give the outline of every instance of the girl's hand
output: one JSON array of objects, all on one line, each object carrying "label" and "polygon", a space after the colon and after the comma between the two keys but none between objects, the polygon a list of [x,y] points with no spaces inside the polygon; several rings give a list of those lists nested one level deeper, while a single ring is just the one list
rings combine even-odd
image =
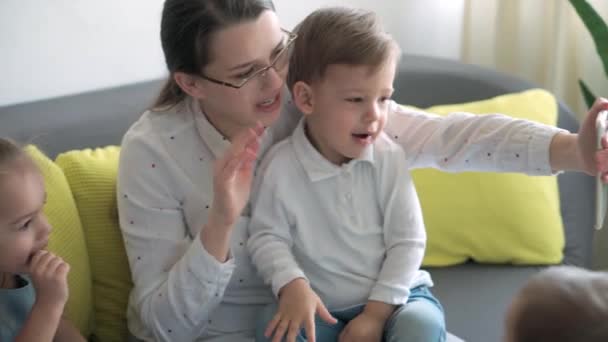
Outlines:
[{"label": "girl's hand", "polygon": [[[61,317],[69,294],[67,280],[67,275],[69,271],[69,265],[60,258],[52,253],[45,250],[40,250],[34,254],[28,266],[28,274],[30,275],[32,283],[36,292],[36,300],[27,318],[15,339],[16,342],[31,341],[63,341],[55,334],[62,329],[58,329],[61,325]],[[69,341],[79,341],[79,338],[70,338]]]},{"label": "girl's hand", "polygon": [[329,312],[324,305],[321,300],[304,279],[298,278],[285,285],[280,291],[278,311],[269,324],[265,332],[265,336],[269,338],[273,336],[272,342],[279,342],[283,341],[283,337],[287,332],[286,342],[294,342],[303,325],[309,342],[315,342],[315,313],[326,322],[330,324],[334,324],[338,322]]},{"label": "girl's hand", "polygon": [[86,342],[86,340],[80,333],[76,327],[70,322],[66,319],[61,319],[58,327],[53,341],[60,342]]},{"label": "girl's hand", "polygon": [[214,197],[209,218],[209,223],[217,227],[231,227],[238,219],[249,198],[253,176],[254,166],[259,149],[259,138],[262,134],[264,130],[263,126],[259,123],[256,127],[243,130],[232,140],[232,144],[223,157],[215,161],[213,174],[214,180]]},{"label": "girl's hand", "polygon": [[602,143],[603,149],[598,151],[597,144],[596,117],[603,110],[608,110],[608,100],[604,98],[598,98],[592,107],[589,111],[580,128],[577,141],[578,155],[583,171],[594,176],[601,171],[604,182],[608,181],[608,140],[606,134],[602,139]]},{"label": "girl's hand", "polygon": [[70,269],[69,265],[59,257],[48,251],[44,250],[40,250],[33,256],[29,266],[29,273],[31,277],[33,285],[36,291],[36,303],[48,308],[63,308],[68,299],[69,293],[67,281],[67,276]]}]

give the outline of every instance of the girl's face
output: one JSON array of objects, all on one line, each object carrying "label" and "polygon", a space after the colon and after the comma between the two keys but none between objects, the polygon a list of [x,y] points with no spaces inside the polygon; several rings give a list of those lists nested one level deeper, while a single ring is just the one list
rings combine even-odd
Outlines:
[{"label": "girl's face", "polygon": [[19,160],[13,162],[9,174],[0,175],[0,272],[14,273],[28,273],[29,263],[34,254],[47,246],[49,235],[51,228],[43,212],[43,208],[46,198],[44,183],[42,176],[29,161]]},{"label": "girl's face", "polygon": [[[265,127],[273,124],[279,116],[287,68],[288,53],[284,50],[290,39],[290,35],[281,29],[276,14],[271,11],[265,11],[257,19],[230,26],[216,33],[210,43],[211,52],[211,63],[204,68],[202,77],[197,81],[201,91],[200,101],[203,110],[210,120],[224,135],[231,137],[243,127],[249,127],[260,121]],[[210,81],[207,78],[238,85],[261,69],[270,65],[276,61],[275,67],[248,80],[241,88],[237,89]]]}]

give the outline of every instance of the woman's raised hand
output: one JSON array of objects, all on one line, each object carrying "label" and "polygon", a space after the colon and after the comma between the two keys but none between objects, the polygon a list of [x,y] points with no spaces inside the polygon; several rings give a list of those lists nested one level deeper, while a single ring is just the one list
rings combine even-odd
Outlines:
[{"label": "woman's raised hand", "polygon": [[231,226],[237,221],[241,214],[249,199],[255,164],[259,150],[260,145],[259,140],[264,131],[264,127],[259,123],[253,128],[245,129],[237,134],[233,139],[230,147],[223,156],[215,162],[213,174],[214,178],[214,197],[210,213],[209,221],[214,225],[221,227],[226,227]]}]

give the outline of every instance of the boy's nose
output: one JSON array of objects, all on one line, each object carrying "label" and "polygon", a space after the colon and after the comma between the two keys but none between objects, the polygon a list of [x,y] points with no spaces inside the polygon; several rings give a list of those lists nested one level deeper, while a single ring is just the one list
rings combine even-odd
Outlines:
[{"label": "boy's nose", "polygon": [[367,121],[377,121],[380,115],[380,109],[378,105],[374,103],[373,103],[367,111],[367,113],[365,117]]}]

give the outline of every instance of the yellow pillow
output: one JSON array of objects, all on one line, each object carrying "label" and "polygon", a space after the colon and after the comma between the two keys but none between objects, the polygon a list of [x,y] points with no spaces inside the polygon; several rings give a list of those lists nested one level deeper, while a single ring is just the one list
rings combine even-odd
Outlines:
[{"label": "yellow pillow", "polygon": [[[423,266],[444,266],[462,263],[469,259],[485,263],[537,264],[555,264],[562,260],[565,241],[560,208],[557,178],[553,176],[529,176],[521,174],[478,173],[470,172],[455,174],[442,172],[432,169],[422,169],[411,172],[420,198],[428,236],[428,243]],[[425,110],[443,116],[451,112],[461,111],[479,114],[488,113],[502,113],[513,117],[526,119],[556,126],[558,112],[556,100],[549,92],[538,89],[523,92],[505,95],[486,100],[468,103],[436,106]]]},{"label": "yellow pillow", "polygon": [[70,265],[70,271],[68,277],[70,296],[65,309],[67,317],[80,331],[83,336],[88,336],[91,331],[93,318],[92,313],[93,304],[92,299],[92,293],[91,274],[88,254],[81,223],[71,190],[61,169],[34,146],[27,146],[26,151],[36,163],[43,175],[47,194],[47,202],[44,208],[44,212],[53,228],[50,235],[48,249],[60,256]]},{"label": "yellow pillow", "polygon": [[100,149],[75,151],[63,153],[57,157],[56,162],[64,171],[73,193],[83,225],[91,262],[93,277],[93,287],[95,299],[95,327],[94,334],[102,341],[126,341],[128,332],[126,322],[126,311],[129,292],[132,286],[130,271],[118,222],[115,191],[119,151],[119,147],[112,146]]}]

